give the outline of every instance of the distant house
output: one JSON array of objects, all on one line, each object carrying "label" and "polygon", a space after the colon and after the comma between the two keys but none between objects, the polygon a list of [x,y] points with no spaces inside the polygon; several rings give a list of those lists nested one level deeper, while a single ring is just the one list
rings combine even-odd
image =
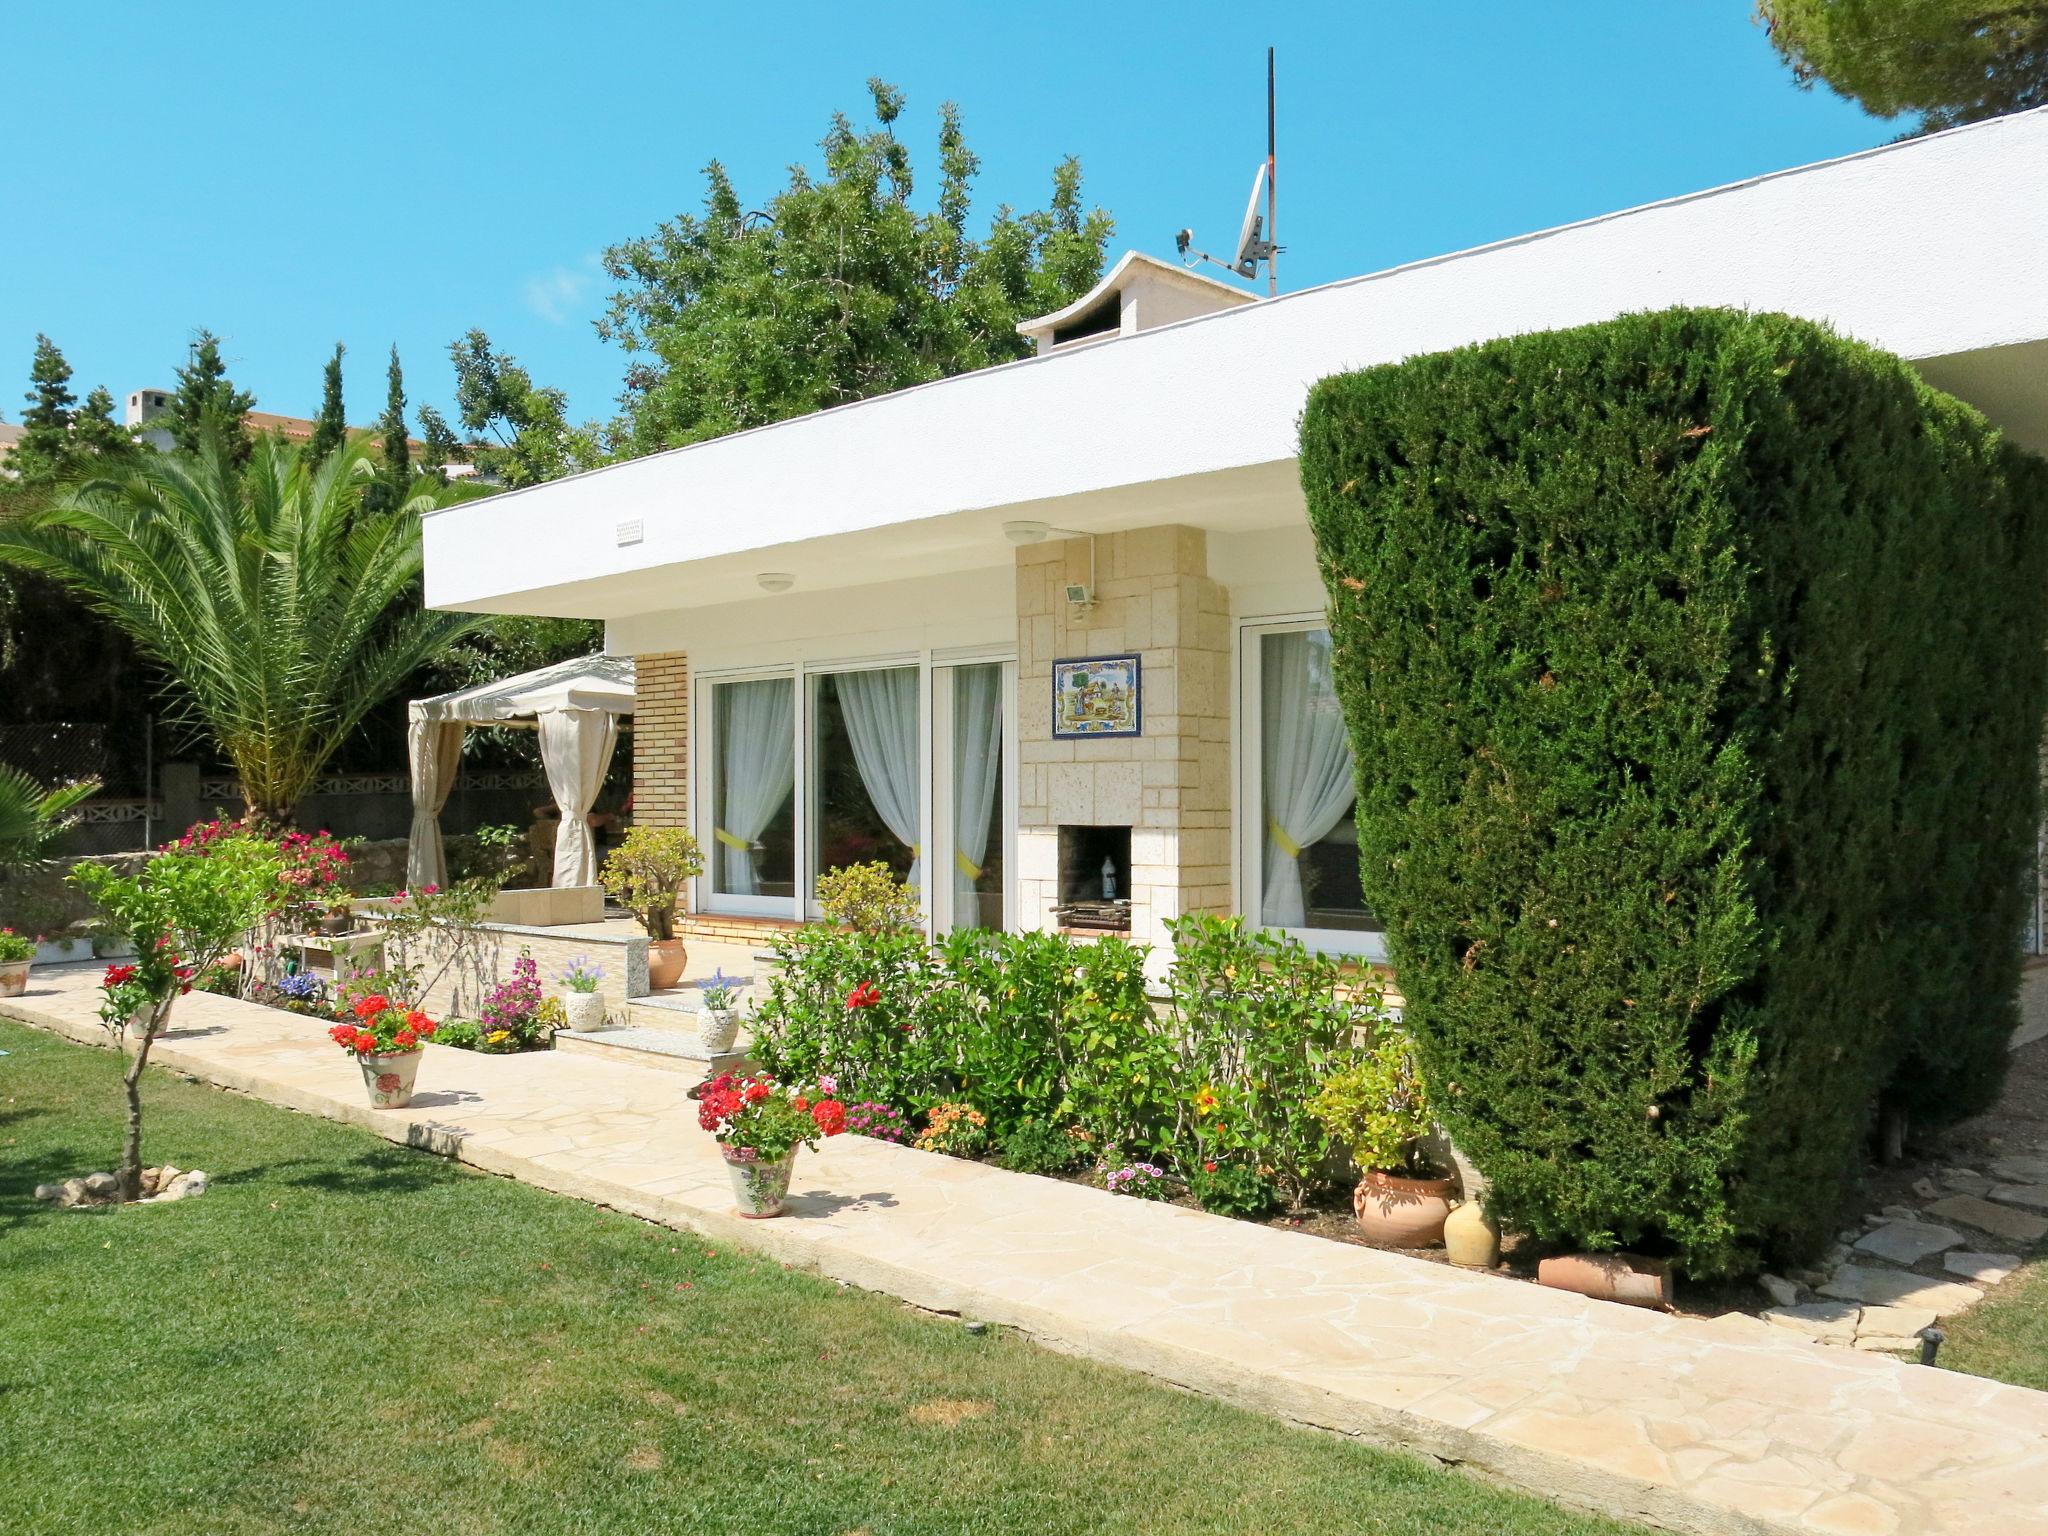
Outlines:
[{"label": "distant house", "polygon": [[[160,389],[143,389],[131,392],[127,398],[124,420],[132,428],[140,428],[139,438],[160,451],[168,451],[172,444],[170,433],[162,428],[150,428],[148,423],[168,410],[172,397],[170,392]],[[244,425],[251,434],[270,433],[296,445],[302,445],[310,440],[317,424],[311,419],[251,410],[243,416]],[[444,466],[450,478],[464,478],[477,474],[474,466],[464,463]],[[415,461],[426,446],[421,440],[407,438]],[[375,437],[377,428],[351,427],[351,435]]]},{"label": "distant house", "polygon": [[1932,383],[1973,403],[2025,447],[2048,450],[2048,115],[2045,108],[1267,300],[1135,255],[1074,304],[1022,327],[1039,356],[438,511],[426,520],[426,599],[437,608],[604,619],[609,652],[636,657],[635,819],[694,828],[708,856],[691,905],[719,927],[814,916],[816,876],[850,862],[881,858],[918,884],[933,930],[1123,927],[1154,944],[1176,914],[1237,912],[1329,951],[1383,955],[1381,926],[1361,897],[1352,817],[1353,765],[1329,678],[1325,599],[1298,479],[1296,422],[1309,387],[1328,375],[1464,344],[1680,304],[1737,306],[1809,317],[1911,359]]},{"label": "distant house", "polygon": [[0,422],[0,473],[5,473],[4,465],[7,458],[13,450],[14,446],[24,434],[25,428],[15,424]]}]

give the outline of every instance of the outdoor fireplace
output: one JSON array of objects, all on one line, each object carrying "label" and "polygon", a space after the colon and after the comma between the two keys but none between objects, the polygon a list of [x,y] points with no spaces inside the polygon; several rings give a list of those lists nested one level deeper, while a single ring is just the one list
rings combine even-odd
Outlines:
[{"label": "outdoor fireplace", "polygon": [[1062,927],[1078,931],[1128,933],[1131,929],[1131,830],[1130,826],[1091,825],[1061,825],[1058,830],[1058,903],[1053,912]]}]

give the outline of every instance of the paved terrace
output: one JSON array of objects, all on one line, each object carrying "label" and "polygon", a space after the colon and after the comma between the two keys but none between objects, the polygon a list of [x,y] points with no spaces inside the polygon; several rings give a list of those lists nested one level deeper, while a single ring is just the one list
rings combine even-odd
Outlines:
[{"label": "paved terrace", "polygon": [[[194,993],[153,1055],[164,1066],[292,1108],[341,1120],[561,1193],[732,1242],[928,1308],[1012,1325],[1052,1346],[1131,1368],[1278,1416],[1460,1464],[1550,1497],[1682,1531],[2048,1536],[2048,1395],[1868,1354],[1811,1345],[1743,1317],[1708,1323],[1652,1314],[1361,1248],[844,1136],[801,1158],[788,1217],[758,1224],[733,1218],[724,1167],[685,1099],[689,1076],[570,1052],[493,1057],[430,1046],[409,1111],[368,1109],[357,1070],[312,1020]],[[94,1015],[95,968],[37,970],[26,997],[0,1002],[0,1014],[90,1042],[105,1040]]]}]

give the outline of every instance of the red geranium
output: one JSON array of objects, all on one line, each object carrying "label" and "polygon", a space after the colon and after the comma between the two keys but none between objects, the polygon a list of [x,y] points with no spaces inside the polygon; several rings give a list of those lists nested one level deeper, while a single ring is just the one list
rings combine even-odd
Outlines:
[{"label": "red geranium", "polygon": [[764,1161],[778,1161],[800,1145],[814,1145],[819,1137],[839,1135],[845,1128],[845,1108],[836,1100],[822,1096],[819,1087],[787,1087],[764,1075],[741,1078],[723,1072],[705,1083],[697,1092],[699,1125],[731,1148],[748,1150]]},{"label": "red geranium", "polygon": [[105,971],[102,986],[110,989],[133,980],[137,974],[137,967],[133,965],[110,965]]},{"label": "red geranium", "polygon": [[380,993],[360,998],[352,1007],[357,1023],[341,1022],[329,1030],[330,1038],[343,1048],[362,1056],[402,1054],[420,1050],[424,1041],[434,1034],[435,1026],[423,1013],[394,1006]]},{"label": "red geranium", "polygon": [[840,1135],[845,1130],[846,1116],[845,1106],[837,1100],[825,1099],[811,1106],[810,1113],[819,1130],[828,1137]]},{"label": "red geranium", "polygon": [[857,1010],[876,1006],[881,1000],[881,995],[875,983],[865,982],[854,988],[849,994],[846,1000],[846,1005],[849,1010]]}]

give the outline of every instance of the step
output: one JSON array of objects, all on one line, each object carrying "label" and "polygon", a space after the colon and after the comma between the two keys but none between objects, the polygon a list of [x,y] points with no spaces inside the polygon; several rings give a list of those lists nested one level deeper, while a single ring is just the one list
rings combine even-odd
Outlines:
[{"label": "step", "polygon": [[605,1058],[703,1078],[724,1070],[744,1068],[747,1064],[745,1052],[736,1050],[705,1057],[694,1030],[629,1025],[625,1027],[583,1032],[561,1031],[554,1036],[555,1050]]}]

